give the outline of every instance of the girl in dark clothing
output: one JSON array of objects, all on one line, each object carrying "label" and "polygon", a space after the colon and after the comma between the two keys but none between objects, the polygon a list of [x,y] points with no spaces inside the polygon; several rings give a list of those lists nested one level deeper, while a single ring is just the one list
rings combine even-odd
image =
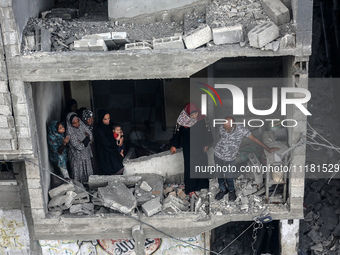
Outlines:
[{"label": "girl in dark clothing", "polygon": [[122,174],[124,170],[124,167],[122,163],[123,157],[119,154],[118,150],[118,146],[114,137],[110,121],[110,113],[106,110],[99,110],[98,115],[98,123],[96,128],[95,135],[97,154],[97,158],[100,168],[101,174],[108,175],[115,175]]},{"label": "girl in dark clothing", "polygon": [[212,144],[213,140],[208,121],[201,113],[200,109],[193,103],[188,103],[179,115],[174,131],[172,139],[170,140],[171,146],[170,150],[172,154],[176,153],[176,147],[177,149],[182,141],[184,161],[184,175],[185,193],[191,196],[197,191],[205,188],[209,188],[209,183],[208,179],[196,179],[190,178],[190,170],[194,171],[194,166],[206,166],[208,162],[206,153],[210,144]]}]

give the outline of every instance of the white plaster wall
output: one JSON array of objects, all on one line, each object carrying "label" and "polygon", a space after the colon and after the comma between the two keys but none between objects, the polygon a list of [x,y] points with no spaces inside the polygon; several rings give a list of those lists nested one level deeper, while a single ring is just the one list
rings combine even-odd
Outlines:
[{"label": "white plaster wall", "polygon": [[129,1],[123,0],[108,0],[108,15],[110,19],[129,18],[137,17],[139,15],[155,13],[160,11],[169,10],[186,6],[195,3],[204,3],[208,1],[203,0],[171,0],[173,1],[165,0],[146,0],[142,1],[130,0]]},{"label": "white plaster wall", "polygon": [[27,22],[30,17],[39,17],[40,13],[47,10],[51,9],[54,5],[54,0],[13,0],[12,3],[13,10],[16,20],[17,21],[20,34],[20,42],[21,40],[21,36],[24,28]]},{"label": "white plaster wall", "polygon": [[[60,120],[61,113],[62,109],[62,88],[61,83],[57,82],[44,82],[40,83],[36,83],[32,84],[32,91],[34,106],[34,111],[36,120],[38,143],[38,147],[39,159],[41,166],[50,170],[53,168],[49,162],[48,155],[47,132],[47,127],[48,123],[52,120]],[[49,188],[50,184],[50,173],[41,170],[41,174],[43,189],[43,193],[45,196],[45,201],[47,201],[47,192]]]}]

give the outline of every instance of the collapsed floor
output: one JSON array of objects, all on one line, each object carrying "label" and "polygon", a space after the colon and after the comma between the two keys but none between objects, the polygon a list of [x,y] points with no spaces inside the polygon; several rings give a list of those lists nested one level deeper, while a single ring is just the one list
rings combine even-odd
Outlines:
[{"label": "collapsed floor", "polygon": [[[288,8],[282,4],[282,13],[274,17],[268,13],[268,8],[263,8],[259,0],[235,0],[233,1],[213,1],[205,6],[203,11],[193,9],[182,17],[181,21],[172,19],[170,14],[159,21],[148,24],[142,24],[131,21],[112,21],[104,20],[98,21],[95,12],[88,11],[87,15],[77,18],[74,9],[61,8],[53,10],[44,18],[31,18],[25,28],[22,42],[22,54],[28,54],[35,51],[67,51],[71,50],[92,51],[137,49],[184,49],[184,43],[187,49],[194,49],[200,47],[207,47],[211,50],[217,50],[227,44],[238,44],[242,47],[249,46],[266,50],[272,50],[276,51],[280,48],[295,48],[295,33],[293,24],[291,20]],[[104,18],[102,14],[107,10],[107,2],[96,4],[105,11],[98,11],[98,17]],[[93,10],[96,5],[93,1],[88,1]],[[141,42],[144,44],[132,44]]]}]

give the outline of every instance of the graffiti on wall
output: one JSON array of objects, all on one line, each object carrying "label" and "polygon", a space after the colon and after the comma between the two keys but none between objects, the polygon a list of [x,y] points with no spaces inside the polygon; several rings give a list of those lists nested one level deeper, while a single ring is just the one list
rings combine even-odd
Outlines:
[{"label": "graffiti on wall", "polygon": [[18,254],[28,254],[29,244],[29,237],[27,228],[25,220],[23,215],[20,210],[14,210],[4,211],[0,210],[0,254],[9,254],[13,253]]},{"label": "graffiti on wall", "polygon": [[[45,240],[40,240],[39,242],[42,249],[42,254],[45,255],[116,255],[135,255],[135,241],[132,239],[119,239],[115,240],[107,239],[102,239],[100,240],[78,241]],[[204,254],[204,251],[195,246],[204,247],[204,234],[199,235],[199,236],[191,238],[184,238],[180,239],[189,243],[184,243],[175,239],[165,238],[162,239],[158,238],[151,239],[149,238],[145,240],[145,255],[197,255]]]}]

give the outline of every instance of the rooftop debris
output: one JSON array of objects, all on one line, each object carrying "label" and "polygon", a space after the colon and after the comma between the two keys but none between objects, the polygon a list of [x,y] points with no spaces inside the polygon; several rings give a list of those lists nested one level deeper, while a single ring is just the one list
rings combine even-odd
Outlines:
[{"label": "rooftop debris", "polygon": [[[205,12],[192,11],[185,14],[182,21],[157,22],[148,24],[142,24],[132,21],[96,21],[92,16],[86,21],[86,17],[74,18],[75,9],[59,8],[43,13],[42,18],[30,18],[25,28],[22,49],[23,54],[29,54],[35,51],[44,51],[35,45],[44,44],[43,40],[50,43],[52,51],[68,51],[72,50],[91,51],[157,49],[183,49],[183,40],[187,49],[195,49],[199,47],[208,47],[212,49],[231,44],[238,44],[242,47],[255,47],[264,50],[271,50],[276,51],[280,48],[295,48],[295,34],[294,27],[290,18],[288,9],[279,1],[269,1],[261,2],[257,0],[243,0],[225,1],[215,0],[205,6]],[[269,26],[266,31],[254,35],[254,28],[260,26]],[[44,29],[50,32],[50,38],[41,38],[37,35]],[[117,40],[113,37],[107,38],[105,35],[121,34]],[[50,51],[46,47],[45,51]],[[31,42],[34,38],[35,43]]]}]

